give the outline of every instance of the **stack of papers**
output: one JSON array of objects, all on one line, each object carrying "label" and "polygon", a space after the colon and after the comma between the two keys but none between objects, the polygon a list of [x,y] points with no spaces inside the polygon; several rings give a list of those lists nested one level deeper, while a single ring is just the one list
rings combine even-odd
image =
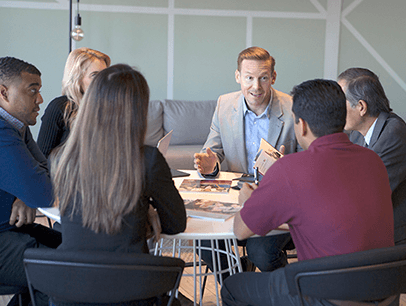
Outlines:
[{"label": "stack of papers", "polygon": [[185,199],[184,201],[187,214],[189,217],[205,219],[205,220],[224,221],[232,217],[241,209],[241,205],[234,203],[228,203],[204,199],[188,200]]},{"label": "stack of papers", "polygon": [[261,175],[265,175],[265,174],[269,168],[273,165],[273,163],[283,156],[283,154],[277,150],[265,140],[262,138],[261,140],[260,147],[257,154],[256,159],[254,166],[255,169],[256,167]]},{"label": "stack of papers", "polygon": [[211,193],[228,193],[230,189],[232,180],[215,180],[193,179],[184,179],[178,189],[181,192],[202,192],[206,193],[210,192]]}]

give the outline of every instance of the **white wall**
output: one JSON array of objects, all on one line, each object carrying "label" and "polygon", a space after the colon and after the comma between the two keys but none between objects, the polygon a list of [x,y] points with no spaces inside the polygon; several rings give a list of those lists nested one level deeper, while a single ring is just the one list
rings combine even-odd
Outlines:
[{"label": "white wall", "polygon": [[[266,48],[276,59],[277,78],[275,88],[287,92],[295,85],[305,80],[315,78],[335,78],[341,71],[354,66],[369,68],[379,75],[395,112],[406,119],[406,63],[403,59],[406,48],[405,18],[406,0],[256,0],[246,1],[224,0],[80,0],[80,9],[85,37],[76,47],[86,46],[110,54],[113,63],[123,62],[138,67],[148,80],[152,99],[170,98],[195,100],[216,99],[219,95],[239,88],[234,79],[237,54],[248,46],[256,45]],[[0,1],[0,56],[12,55],[28,61],[39,67],[43,74],[43,95],[45,101],[41,113],[50,100],[59,95],[63,68],[68,51],[68,0],[32,0],[28,1]],[[38,124],[32,129],[35,135],[39,128]]]}]

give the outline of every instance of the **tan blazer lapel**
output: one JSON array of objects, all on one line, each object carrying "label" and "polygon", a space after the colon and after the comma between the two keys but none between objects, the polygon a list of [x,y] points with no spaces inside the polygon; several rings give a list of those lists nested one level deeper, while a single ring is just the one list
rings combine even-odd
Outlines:
[{"label": "tan blazer lapel", "polygon": [[271,106],[269,109],[269,114],[270,118],[268,135],[268,139],[267,141],[278,150],[280,149],[275,147],[277,146],[276,145],[282,131],[282,130],[284,123],[280,118],[283,116],[283,112],[281,108],[279,100],[275,97],[275,92],[274,92],[272,97]]},{"label": "tan blazer lapel", "polygon": [[236,158],[240,163],[244,173],[247,173],[248,170],[245,146],[244,120],[243,107],[243,103],[245,103],[245,99],[242,93],[237,103],[234,107],[234,112],[232,115],[232,123],[233,121],[232,129],[233,129],[232,133],[235,133],[235,137],[230,138],[234,140],[233,147],[235,148]]}]

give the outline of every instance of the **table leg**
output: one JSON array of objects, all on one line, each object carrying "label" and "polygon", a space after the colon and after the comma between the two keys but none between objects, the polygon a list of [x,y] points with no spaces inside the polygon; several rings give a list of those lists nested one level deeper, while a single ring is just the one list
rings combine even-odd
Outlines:
[{"label": "table leg", "polygon": [[[220,279],[221,282],[222,278],[222,277],[219,272],[222,269],[220,260],[220,256],[218,250],[218,240],[216,240],[216,248],[215,250],[214,244],[214,240],[211,240],[212,262],[213,260],[213,270],[215,286],[216,294],[216,298],[217,306],[220,306],[219,299],[219,293],[218,295],[219,290],[218,285]],[[217,257],[217,261],[216,263],[216,259]]]},{"label": "table leg", "polygon": [[[216,302],[217,306],[220,306],[219,285],[223,285],[223,273],[227,271],[231,275],[242,271],[240,258],[238,250],[237,239],[224,239],[225,243],[225,250],[219,248],[219,239],[210,239],[210,247],[201,246],[201,239],[189,239],[193,242],[192,247],[189,245],[185,246],[181,244],[181,239],[172,239],[172,247],[164,247],[162,238],[160,242],[157,242],[154,251],[154,255],[162,255],[164,249],[171,251],[173,257],[177,257],[181,258],[182,249],[188,249],[192,248],[193,252],[193,275],[194,305],[197,305],[197,279],[199,276],[199,297],[200,305],[203,305],[203,278],[213,274],[214,278],[216,295]],[[203,249],[212,252],[213,270],[211,273],[202,271],[201,253]],[[224,269],[221,265],[220,254],[225,254],[227,258],[228,267]],[[190,273],[183,276],[192,276]],[[199,260],[196,259],[198,255]],[[234,254],[233,252],[233,248],[234,246]]]},{"label": "table leg", "polygon": [[236,256],[238,270],[241,274],[243,272],[241,263],[241,259],[239,254],[238,249],[237,239],[235,238],[233,239],[232,239],[235,252]]},{"label": "table leg", "polygon": [[[226,239],[225,242],[226,253],[228,265],[229,275],[232,275],[235,270],[234,266],[234,262],[232,256],[231,257],[232,252],[231,241],[228,239]],[[238,248],[236,252],[238,253]],[[222,282],[221,285],[223,285]]]},{"label": "table leg", "polygon": [[[202,275],[201,257],[201,250],[202,252],[201,245],[201,240],[197,240],[198,244],[199,254],[199,262],[198,260],[199,268],[199,304],[202,305],[203,295]],[[195,303],[196,306],[196,301]],[[196,300],[196,298],[194,299]]]}]

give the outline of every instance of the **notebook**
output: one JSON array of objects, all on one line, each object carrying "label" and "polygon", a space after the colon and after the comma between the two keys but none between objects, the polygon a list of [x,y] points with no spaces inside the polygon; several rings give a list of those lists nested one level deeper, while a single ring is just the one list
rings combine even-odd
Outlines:
[{"label": "notebook", "polygon": [[173,131],[174,130],[171,130],[163,137],[158,141],[157,146],[158,149],[164,157],[165,157],[169,146]]},{"label": "notebook", "polygon": [[[172,136],[173,130],[171,130],[158,141],[157,146],[158,149],[165,158],[166,156],[166,154],[169,147],[170,141]],[[172,177],[180,177],[189,176],[190,174],[185,172],[174,169],[171,169],[170,168]]]}]

